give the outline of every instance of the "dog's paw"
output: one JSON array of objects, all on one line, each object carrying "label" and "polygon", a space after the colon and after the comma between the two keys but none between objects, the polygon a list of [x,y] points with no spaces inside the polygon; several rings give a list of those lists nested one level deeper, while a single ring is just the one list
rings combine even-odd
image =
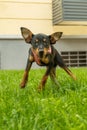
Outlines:
[{"label": "dog's paw", "polygon": [[45,89],[45,86],[44,86],[40,84],[38,88],[38,92],[40,92]]},{"label": "dog's paw", "polygon": [[21,82],[20,85],[21,88],[25,88],[25,83],[23,82]]}]

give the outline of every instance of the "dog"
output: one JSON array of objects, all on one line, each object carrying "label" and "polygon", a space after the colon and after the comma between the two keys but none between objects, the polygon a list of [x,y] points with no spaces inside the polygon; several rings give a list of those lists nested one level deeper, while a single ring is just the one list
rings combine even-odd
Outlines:
[{"label": "dog", "polygon": [[64,32],[56,32],[50,35],[40,34],[42,33],[37,34],[33,34],[28,28],[23,27],[19,28],[21,29],[21,33],[26,43],[31,44],[31,48],[29,49],[29,53],[27,61],[27,63],[23,77],[21,84],[20,83],[21,88],[24,88],[26,86],[28,79],[28,74],[32,65],[33,62],[35,62],[40,66],[46,66],[46,68],[47,68],[45,73],[39,85],[38,90],[42,90],[45,86],[45,84],[47,80],[49,75],[50,75],[50,78],[55,82],[53,83],[57,84],[56,77],[56,68],[58,64],[61,68],[63,68],[75,81],[76,79],[76,78],[72,72],[70,70],[65,64],[61,56],[58,52],[54,47],[53,45],[60,39],[63,33]]}]

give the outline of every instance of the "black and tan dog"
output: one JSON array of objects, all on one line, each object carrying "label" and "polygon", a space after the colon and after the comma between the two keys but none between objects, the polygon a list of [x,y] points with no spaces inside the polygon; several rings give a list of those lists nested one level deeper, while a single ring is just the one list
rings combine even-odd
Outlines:
[{"label": "black and tan dog", "polygon": [[57,84],[56,79],[56,71],[55,73],[56,69],[57,65],[58,65],[62,68],[74,79],[76,79],[74,75],[72,73],[66,66],[63,61],[62,58],[58,52],[52,45],[56,43],[56,41],[57,41],[61,38],[62,34],[62,32],[56,32],[51,35],[47,35],[39,33],[40,34],[33,34],[29,29],[22,27],[21,28],[21,32],[24,39],[26,43],[31,44],[31,48],[29,50],[29,54],[26,67],[23,78],[21,84],[20,83],[21,88],[24,88],[28,80],[28,72],[29,72],[33,62],[35,62],[40,66],[46,66],[47,69],[41,81],[38,89],[41,90],[44,88],[46,82],[49,75],[50,75],[51,79]]}]

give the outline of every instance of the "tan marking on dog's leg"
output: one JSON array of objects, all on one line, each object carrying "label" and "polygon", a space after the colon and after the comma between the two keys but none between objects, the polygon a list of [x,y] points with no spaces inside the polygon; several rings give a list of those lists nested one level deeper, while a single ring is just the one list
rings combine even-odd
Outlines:
[{"label": "tan marking on dog's leg", "polygon": [[26,71],[25,70],[22,81],[20,85],[21,88],[24,88],[28,80],[28,72]]},{"label": "tan marking on dog's leg", "polygon": [[46,75],[44,75],[38,88],[39,91],[43,90],[45,86],[46,80],[47,82],[48,76]]}]

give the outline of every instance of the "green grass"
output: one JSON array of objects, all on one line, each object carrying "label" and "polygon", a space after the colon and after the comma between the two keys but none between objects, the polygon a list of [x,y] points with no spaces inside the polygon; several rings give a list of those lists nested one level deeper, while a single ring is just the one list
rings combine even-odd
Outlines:
[{"label": "green grass", "polygon": [[31,70],[30,73],[29,81],[25,89],[20,89],[19,84],[22,78],[23,72],[24,71],[18,71],[12,70],[8,71],[2,70],[0,72],[0,130],[87,130],[87,68],[75,68],[77,69],[72,69],[73,73],[77,76],[77,80],[75,81],[70,77],[62,70],[61,69],[57,70],[57,77],[61,87],[58,89],[49,78],[46,84],[46,89],[40,93],[38,93],[37,88],[38,85],[41,79],[41,78],[45,71],[44,69]]}]

